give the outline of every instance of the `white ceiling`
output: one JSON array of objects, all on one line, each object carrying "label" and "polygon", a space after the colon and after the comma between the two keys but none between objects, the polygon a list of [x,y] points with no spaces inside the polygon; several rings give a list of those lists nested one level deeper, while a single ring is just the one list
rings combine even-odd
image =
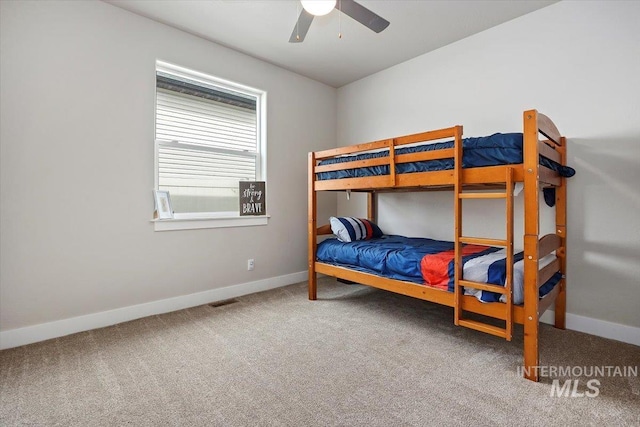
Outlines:
[{"label": "white ceiling", "polygon": [[[296,0],[103,0],[111,4],[201,37],[335,87],[339,87],[374,73],[551,4],[556,0],[415,0],[358,0],[359,3],[386,19],[392,24],[378,35],[335,9],[327,16],[315,18],[304,41],[300,43],[288,43],[301,7]],[[337,38],[340,30],[343,38]]]}]

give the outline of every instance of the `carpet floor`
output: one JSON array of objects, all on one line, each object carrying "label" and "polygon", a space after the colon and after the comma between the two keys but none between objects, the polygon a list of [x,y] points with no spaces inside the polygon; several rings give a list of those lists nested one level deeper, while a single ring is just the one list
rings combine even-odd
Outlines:
[{"label": "carpet floor", "polygon": [[[341,284],[328,277],[319,282],[319,301],[307,301],[306,282],[239,298],[234,303],[217,306],[206,305],[128,322],[0,352],[0,425],[121,426],[427,426],[431,425],[516,426],[582,425],[640,426],[640,347],[545,325],[541,326],[541,366],[572,367],[570,376],[547,375],[537,384],[523,379],[520,374],[522,359],[522,327],[517,328],[513,342],[452,325],[452,309],[363,286]],[[603,376],[589,371],[592,367],[619,367],[623,375],[610,370]],[[566,389],[558,397],[559,385],[568,385]]]}]

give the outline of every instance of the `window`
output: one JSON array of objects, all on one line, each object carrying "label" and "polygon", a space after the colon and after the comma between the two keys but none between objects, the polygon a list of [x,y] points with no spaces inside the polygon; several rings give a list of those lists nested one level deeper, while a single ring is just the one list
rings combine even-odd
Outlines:
[{"label": "window", "polygon": [[261,91],[172,65],[158,62],[156,66],[156,113],[155,128],[156,150],[156,189],[169,191],[175,219],[209,219],[238,217],[239,196],[238,183],[245,180],[265,180],[265,116],[266,93]]}]

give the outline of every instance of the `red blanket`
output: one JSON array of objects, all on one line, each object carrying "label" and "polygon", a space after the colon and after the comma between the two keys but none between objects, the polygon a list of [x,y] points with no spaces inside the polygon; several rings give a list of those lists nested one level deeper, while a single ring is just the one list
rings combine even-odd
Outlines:
[{"label": "red blanket", "polygon": [[[449,284],[453,282],[454,278],[454,266],[455,250],[450,250],[431,255],[424,256],[421,261],[421,271],[427,285],[441,289],[445,291],[449,289]],[[490,247],[478,245],[463,245],[462,250],[462,257],[472,255],[490,249]]]}]

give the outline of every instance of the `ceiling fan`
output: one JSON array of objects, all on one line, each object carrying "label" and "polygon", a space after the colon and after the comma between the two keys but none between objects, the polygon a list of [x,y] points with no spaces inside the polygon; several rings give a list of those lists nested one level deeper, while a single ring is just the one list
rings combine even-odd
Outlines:
[{"label": "ceiling fan", "polygon": [[303,8],[289,40],[290,43],[298,43],[303,41],[315,16],[319,16],[326,15],[334,9],[337,9],[348,16],[359,22],[376,33],[383,31],[391,23],[360,4],[353,0],[300,0]]}]

